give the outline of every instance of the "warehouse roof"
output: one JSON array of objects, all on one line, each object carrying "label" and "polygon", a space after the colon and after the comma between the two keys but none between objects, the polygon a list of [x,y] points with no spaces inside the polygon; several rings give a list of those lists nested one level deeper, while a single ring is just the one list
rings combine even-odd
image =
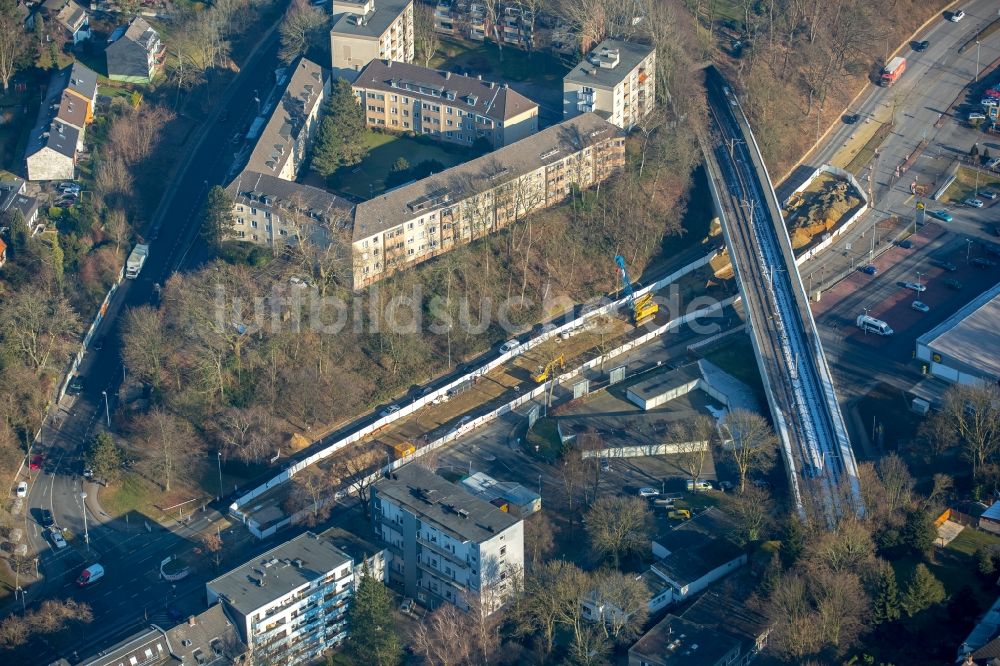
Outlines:
[{"label": "warehouse roof", "polygon": [[945,362],[952,360],[967,366],[978,374],[1000,379],[1000,282],[962,308],[951,317],[919,338],[917,342],[946,357]]}]

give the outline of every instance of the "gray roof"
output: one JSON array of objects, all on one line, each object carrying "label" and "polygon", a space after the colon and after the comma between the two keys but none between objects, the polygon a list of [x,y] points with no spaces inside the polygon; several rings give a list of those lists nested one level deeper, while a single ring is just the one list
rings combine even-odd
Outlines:
[{"label": "gray roof", "polygon": [[352,204],[347,200],[321,189],[253,171],[245,170],[227,186],[227,192],[236,202],[260,208],[278,211],[292,207],[314,219],[326,221],[344,220],[348,218]]},{"label": "gray roof", "polygon": [[721,511],[713,507],[705,510],[688,521],[654,539],[671,553],[657,562],[653,566],[679,585],[683,586],[694,582],[715,569],[744,555],[744,551],[726,538],[733,528],[732,520]]},{"label": "gray roof", "polygon": [[693,381],[701,380],[702,376],[697,364],[691,363],[669,371],[654,375],[629,386],[628,391],[645,400],[649,400],[675,390]]},{"label": "gray roof", "polygon": [[143,19],[137,17],[127,26],[122,26],[116,29],[109,44],[105,50],[109,76],[118,75],[141,77],[149,77],[149,54],[153,53],[159,43],[158,33]]},{"label": "gray roof", "polygon": [[68,77],[64,87],[75,92],[84,98],[92,101],[96,100],[98,85],[97,81],[98,77],[97,73],[76,61],[68,70],[63,70],[61,74]]},{"label": "gray roof", "polygon": [[669,614],[639,639],[629,650],[629,656],[651,664],[668,666],[714,666],[739,645],[735,640],[720,633],[712,628],[696,624],[683,618]]},{"label": "gray roof", "polygon": [[[575,67],[565,76],[564,80],[588,86],[609,89],[613,88],[619,83],[644,59],[656,49],[646,45],[612,39],[606,39],[599,44]],[[598,63],[602,61],[608,64],[609,58],[603,54],[605,50],[613,52],[616,48],[618,52],[619,62],[614,68],[602,67]]]},{"label": "gray roof", "polygon": [[759,638],[770,631],[771,623],[766,616],[750,608],[746,602],[748,594],[725,593],[715,588],[708,590],[681,614],[683,618],[701,625],[714,627],[734,637],[747,647],[754,646]]},{"label": "gray roof", "polygon": [[42,128],[36,128],[29,137],[26,152],[27,158],[46,148],[50,149],[69,158],[74,158],[79,135],[79,131],[75,128],[61,122],[57,119]]},{"label": "gray roof", "polygon": [[75,33],[81,29],[87,22],[87,13],[80,5],[74,2],[70,1],[57,13],[56,20],[71,33]]},{"label": "gray roof", "polygon": [[345,13],[337,19],[331,31],[334,35],[339,34],[378,39],[414,0],[374,0],[374,11],[368,13],[361,18],[360,25],[355,19],[364,8],[364,2],[357,2],[357,13]]},{"label": "gray roof", "polygon": [[333,527],[320,534],[324,538],[330,539],[338,548],[351,557],[357,567],[363,561],[384,550],[384,546],[375,543],[351,531],[338,527]]},{"label": "gray roof", "polygon": [[[243,615],[247,615],[259,608],[311,582],[322,578],[342,565],[351,562],[351,558],[335,546],[330,539],[306,532],[266,552],[247,563],[209,582],[207,586]],[[259,585],[257,581],[264,581],[264,586]]]},{"label": "gray roof", "polygon": [[450,533],[460,540],[477,543],[486,541],[521,521],[489,503],[464,491],[452,483],[420,466],[412,463],[401,467],[388,478],[381,479],[373,485],[376,497],[382,497],[404,508],[418,518]]},{"label": "gray roof", "polygon": [[917,343],[928,346],[931,350],[947,357],[944,361],[953,360],[967,366],[968,371],[995,378],[1000,378],[1000,282],[966,305],[944,322],[918,338]]},{"label": "gray roof", "polygon": [[478,472],[460,481],[460,486],[472,494],[489,502],[495,499],[500,498],[519,506],[526,506],[541,499],[539,494],[526,488],[518,483],[506,481],[498,481],[482,472]]},{"label": "gray roof", "polygon": [[432,69],[406,63],[381,60],[372,60],[360,73],[353,83],[353,87],[409,96],[453,107],[501,121],[538,108],[538,104],[506,86],[475,78]]},{"label": "gray roof", "polygon": [[322,68],[317,64],[305,58],[300,58],[293,67],[285,89],[262,132],[251,154],[246,169],[267,174],[276,174],[280,172],[285,163],[293,153],[296,140],[304,126],[305,120],[319,101],[323,91],[324,83]]},{"label": "gray roof", "polygon": [[429,212],[462,200],[475,193],[525,174],[580,150],[587,144],[617,136],[618,128],[592,113],[587,113],[547,128],[533,135],[478,158],[433,175],[409,185],[398,188],[357,205],[355,215],[354,237],[356,241],[396,226],[416,216],[418,211]]}]

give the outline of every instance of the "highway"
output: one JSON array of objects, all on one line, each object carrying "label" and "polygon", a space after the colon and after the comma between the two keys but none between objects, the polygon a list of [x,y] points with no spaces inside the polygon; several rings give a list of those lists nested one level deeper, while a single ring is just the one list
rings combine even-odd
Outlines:
[{"label": "highway", "polygon": [[777,201],[751,131],[735,97],[721,76],[711,68],[708,75],[708,95],[712,129],[706,153],[713,192],[720,207],[720,216],[740,288],[765,388],[782,446],[794,504],[800,513],[811,515],[818,510],[829,524],[848,513],[862,510],[856,464],[828,368],[795,264]]}]

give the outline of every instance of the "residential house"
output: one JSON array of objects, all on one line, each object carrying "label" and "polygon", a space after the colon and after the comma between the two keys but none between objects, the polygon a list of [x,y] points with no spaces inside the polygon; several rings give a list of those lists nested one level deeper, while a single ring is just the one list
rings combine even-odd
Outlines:
[{"label": "residential house", "polygon": [[413,0],[332,0],[333,26],[330,33],[331,41],[332,65],[334,75],[352,80],[371,60],[378,59],[409,63],[414,59],[414,33]]},{"label": "residential house", "polygon": [[624,166],[624,141],[617,128],[593,114],[586,114],[545,129],[528,138],[498,149],[494,152],[375,197],[355,206],[353,241],[354,286],[361,289],[399,270],[404,269],[503,228],[535,210],[552,206],[564,200],[574,187],[585,188],[604,181]]},{"label": "residential house", "polygon": [[331,236],[339,232],[345,233],[350,220],[350,203],[343,199],[321,189],[253,171],[244,171],[227,186],[227,192],[233,200],[233,221],[232,234],[235,239],[271,247],[298,243],[306,233],[310,242],[325,245],[329,244]]},{"label": "residential house", "polygon": [[254,663],[289,665],[315,662],[323,652],[341,642],[346,636],[346,610],[354,585],[354,562],[328,538],[306,532],[266,552],[247,563],[207,583],[206,587],[209,604],[219,602],[233,621],[242,642],[250,648]]},{"label": "residential house", "polygon": [[680,617],[669,614],[645,634],[629,649],[629,666],[737,666],[740,662],[741,651],[739,642],[723,633],[712,628],[697,624]]},{"label": "residential house", "polygon": [[477,472],[461,480],[460,486],[472,494],[517,517],[525,518],[541,509],[541,495],[517,483],[499,481],[481,472]]},{"label": "residential house", "polygon": [[4,225],[15,210],[20,212],[29,230],[33,229],[37,221],[39,207],[37,199],[26,194],[26,180],[14,176],[0,179],[0,227]]},{"label": "residential house", "polygon": [[422,466],[407,464],[372,485],[372,518],[375,531],[387,546],[390,554],[389,581],[402,587],[404,594],[429,608],[448,602],[467,610],[472,600],[478,600],[484,612],[490,613],[501,607],[509,594],[513,592],[523,572],[523,521],[462,490]]},{"label": "residential house", "polygon": [[573,117],[581,113],[594,112],[621,128],[629,128],[636,124],[655,107],[655,78],[656,53],[653,47],[619,40],[607,39],[602,42],[564,77],[563,91],[564,118]]},{"label": "residential house", "polygon": [[42,5],[43,10],[50,25],[58,25],[65,30],[68,40],[75,45],[90,39],[91,35],[88,15],[84,8],[73,0],[46,0]]},{"label": "residential house", "polygon": [[494,149],[514,143],[538,131],[538,104],[506,86],[472,77],[427,68],[416,65],[382,60],[372,60],[355,79],[353,88],[364,111],[367,125],[377,128],[423,134],[445,141],[468,145],[484,138]]},{"label": "residential house", "polygon": [[52,77],[45,96],[40,106],[35,126],[29,133],[25,156],[28,179],[33,181],[67,179],[74,179],[78,152],[84,149],[85,127],[92,121],[97,95],[97,74],[79,63],[56,72]]},{"label": "residential house", "polygon": [[300,58],[284,75],[288,83],[263,129],[249,157],[246,170],[278,177],[287,180],[295,180],[305,160],[310,143],[309,139],[318,125],[324,100],[330,95],[330,82],[319,65],[305,58]]},{"label": "residential house", "polygon": [[157,69],[163,64],[166,54],[166,50],[157,32],[142,17],[136,17],[129,24],[117,27],[109,38],[105,52],[108,75],[111,80],[135,83],[148,83],[152,80]]},{"label": "residential house", "polygon": [[247,650],[240,638],[232,621],[228,618],[222,605],[216,604],[169,629],[153,624],[110,647],[101,647],[98,653],[78,662],[77,666],[178,666],[195,663],[201,666],[234,666],[247,663]]}]

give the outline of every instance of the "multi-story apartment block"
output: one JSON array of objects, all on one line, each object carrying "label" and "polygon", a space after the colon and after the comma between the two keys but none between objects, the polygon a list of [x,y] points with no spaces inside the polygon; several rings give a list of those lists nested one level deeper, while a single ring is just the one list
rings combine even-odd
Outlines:
[{"label": "multi-story apartment block", "polygon": [[499,23],[497,30],[500,36],[506,43],[526,48],[532,47],[534,43],[534,14],[517,2],[504,4],[502,12],[498,18]]},{"label": "multi-story apartment block", "polygon": [[425,134],[441,140],[468,145],[482,138],[495,148],[511,144],[538,131],[538,104],[506,86],[471,77],[431,69],[411,64],[373,59],[361,72],[352,86],[365,113],[366,123],[370,126],[384,129]]},{"label": "multi-story apartment block", "polygon": [[407,464],[372,486],[373,520],[375,531],[387,545],[391,555],[388,572],[390,582],[402,585],[405,594],[425,606],[435,607],[446,601],[467,610],[471,601],[478,601],[482,610],[488,613],[498,610],[523,573],[523,521],[464,491],[419,465]]},{"label": "multi-story apartment block", "polygon": [[207,583],[208,603],[220,602],[235,625],[243,643],[248,646],[253,664],[294,664],[315,662],[322,653],[346,638],[346,610],[354,585],[354,567],[352,559],[336,547],[330,539],[307,532],[265,553],[251,561]]},{"label": "multi-story apartment block", "polygon": [[331,35],[332,68],[336,76],[351,79],[372,60],[379,59],[408,63],[414,60],[414,15],[413,0],[332,0],[333,25]]},{"label": "multi-story apartment block", "polygon": [[342,198],[318,188],[251,171],[244,171],[226,187],[233,202],[232,238],[271,247],[298,243],[305,233],[311,242],[322,245],[327,244],[334,233],[345,232],[350,223],[351,204]]},{"label": "multi-story apartment block", "polygon": [[621,128],[629,128],[638,122],[655,107],[655,49],[644,45],[610,39],[602,42],[580,63],[564,77],[564,118],[570,118],[581,113],[594,112]]},{"label": "multi-story apartment block", "polygon": [[438,0],[434,14],[434,30],[442,34],[455,35],[481,42],[488,37],[493,40],[501,40],[505,43],[523,47],[531,47],[534,43],[534,14],[520,3],[516,1],[499,3],[494,8],[497,14],[493,17],[485,3],[471,0]]},{"label": "multi-story apartment block", "polygon": [[323,102],[330,95],[330,82],[319,65],[305,58],[300,58],[286,73],[287,83],[250,155],[245,169],[287,180],[294,180],[302,167],[310,144],[309,139],[318,125]]},{"label": "multi-story apartment block", "polygon": [[551,206],[564,200],[574,187],[585,188],[604,181],[624,165],[624,140],[616,127],[591,112],[545,129],[529,138],[499,149],[494,152],[359,204],[355,208],[353,239],[354,286],[361,289],[391,274],[496,231],[518,220],[531,211]]}]

